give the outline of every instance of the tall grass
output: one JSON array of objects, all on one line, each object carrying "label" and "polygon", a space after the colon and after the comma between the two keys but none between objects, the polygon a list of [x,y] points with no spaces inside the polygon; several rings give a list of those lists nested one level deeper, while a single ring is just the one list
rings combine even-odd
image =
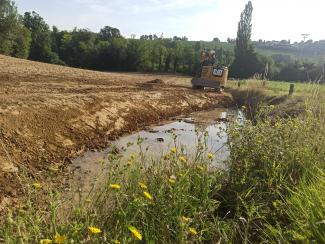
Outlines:
[{"label": "tall grass", "polygon": [[[297,211],[291,211],[295,209],[302,209],[306,206],[300,202],[290,202],[295,191],[304,194],[308,192],[301,190],[307,187],[308,182],[313,182],[317,185],[322,183],[314,179],[320,178],[320,173],[324,172],[325,150],[322,146],[325,142],[325,133],[324,120],[315,115],[312,111],[308,111],[303,117],[293,118],[283,118],[265,117],[265,114],[271,113],[276,107],[272,106],[264,108],[260,113],[264,115],[254,124],[248,121],[243,127],[232,130],[230,135],[232,138],[229,176],[221,189],[219,198],[221,202],[219,214],[228,215],[231,220],[236,221],[236,241],[272,242],[278,240],[279,236],[274,237],[270,227],[286,232],[280,237],[287,241],[294,241],[295,228],[290,232],[289,226],[300,226],[296,222],[296,218],[301,218],[305,221],[311,221],[312,216],[303,215]],[[315,193],[320,199],[324,198],[324,193],[319,186]],[[324,205],[319,207],[321,212],[325,210]],[[322,221],[322,217],[318,216],[317,222]],[[319,232],[323,226],[318,225]],[[323,238],[316,241],[324,241]],[[316,237],[312,236],[309,240]]]}]

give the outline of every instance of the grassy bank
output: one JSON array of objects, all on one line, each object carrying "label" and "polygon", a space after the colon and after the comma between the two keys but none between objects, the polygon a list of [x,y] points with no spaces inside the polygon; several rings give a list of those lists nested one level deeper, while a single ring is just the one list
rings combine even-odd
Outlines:
[{"label": "grassy bank", "polygon": [[[286,82],[267,81],[255,80],[240,80],[240,87],[238,87],[238,81],[229,81],[229,92],[232,94],[235,105],[240,108],[245,105],[246,109],[246,114],[248,118],[254,121],[260,107],[266,105],[273,105],[277,106],[277,109],[272,111],[273,116],[278,117],[296,117],[303,113],[306,109],[306,105],[314,110],[321,110],[325,105],[325,86],[318,85],[318,82],[302,83],[294,83],[294,93],[289,96],[290,83]],[[261,117],[261,113],[259,112],[258,116]]]},{"label": "grassy bank", "polygon": [[[0,235],[5,243],[130,243],[142,241],[146,243],[270,243],[278,242],[325,243],[325,178],[325,119],[319,107],[311,106],[313,99],[304,99],[304,112],[296,116],[280,116],[277,111],[282,104],[265,105],[265,100],[260,100],[254,112],[254,121],[247,121],[242,125],[234,124],[228,128],[230,156],[227,162],[227,171],[219,170],[212,166],[213,155],[208,153],[205,142],[207,135],[204,130],[197,130],[198,144],[195,155],[186,155],[183,146],[172,148],[159,159],[153,161],[145,156],[145,150],[141,146],[141,137],[138,141],[139,153],[131,156],[127,162],[121,162],[119,156],[114,154],[107,155],[106,162],[102,162],[107,181],[104,188],[94,190],[77,205],[71,206],[53,188],[39,184],[31,179],[25,178],[26,201],[21,207],[10,212],[0,230]],[[262,94],[273,96],[266,90]],[[51,174],[61,173],[52,169]],[[172,136],[177,140],[177,135]]]}]

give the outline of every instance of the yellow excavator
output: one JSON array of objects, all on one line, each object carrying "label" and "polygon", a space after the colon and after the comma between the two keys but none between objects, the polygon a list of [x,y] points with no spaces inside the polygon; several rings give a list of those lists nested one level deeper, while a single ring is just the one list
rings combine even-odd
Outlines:
[{"label": "yellow excavator", "polygon": [[216,64],[216,53],[212,50],[208,51],[207,52],[205,48],[201,53],[201,66],[200,70],[197,75],[197,77],[193,78],[191,82],[192,84],[193,89],[203,89],[206,87],[213,88],[221,92],[223,91],[226,85],[228,77],[228,68],[225,66],[221,66]]}]

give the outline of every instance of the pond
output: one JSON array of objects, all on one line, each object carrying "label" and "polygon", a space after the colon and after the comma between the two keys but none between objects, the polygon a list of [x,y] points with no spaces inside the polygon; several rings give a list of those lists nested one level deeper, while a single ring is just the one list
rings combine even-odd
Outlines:
[{"label": "pond", "polygon": [[196,112],[186,116],[177,117],[165,122],[161,125],[151,126],[145,130],[133,133],[134,134],[124,136],[115,141],[112,141],[112,145],[108,148],[100,152],[87,152],[81,157],[74,160],[68,169],[71,175],[69,184],[70,186],[70,198],[77,200],[84,197],[96,185],[98,185],[105,180],[101,174],[103,167],[99,162],[103,162],[109,153],[114,153],[119,155],[122,161],[127,159],[134,154],[138,154],[140,150],[145,156],[148,163],[161,157],[173,147],[183,147],[186,155],[190,157],[194,155],[200,139],[204,138],[208,149],[206,153],[210,152],[215,155],[213,165],[221,169],[226,167],[223,163],[229,156],[229,151],[227,147],[227,127],[230,122],[235,122],[242,123],[244,119],[243,114],[239,111],[220,108],[206,111]]}]

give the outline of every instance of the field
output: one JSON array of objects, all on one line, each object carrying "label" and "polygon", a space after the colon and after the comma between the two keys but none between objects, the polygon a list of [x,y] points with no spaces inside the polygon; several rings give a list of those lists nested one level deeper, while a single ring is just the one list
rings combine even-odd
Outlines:
[{"label": "field", "polygon": [[196,92],[189,88],[190,78],[185,76],[139,74],[103,73],[46,64],[17,59],[4,56],[0,56],[0,176],[0,212],[21,194],[18,179],[16,173],[22,170],[27,171],[33,178],[41,180],[48,168],[54,166],[59,167],[63,166],[72,158],[89,149],[99,149],[107,146],[109,140],[142,128],[147,125],[160,122],[172,116],[216,106],[222,106],[229,103],[229,97],[212,92],[208,93]]}]

